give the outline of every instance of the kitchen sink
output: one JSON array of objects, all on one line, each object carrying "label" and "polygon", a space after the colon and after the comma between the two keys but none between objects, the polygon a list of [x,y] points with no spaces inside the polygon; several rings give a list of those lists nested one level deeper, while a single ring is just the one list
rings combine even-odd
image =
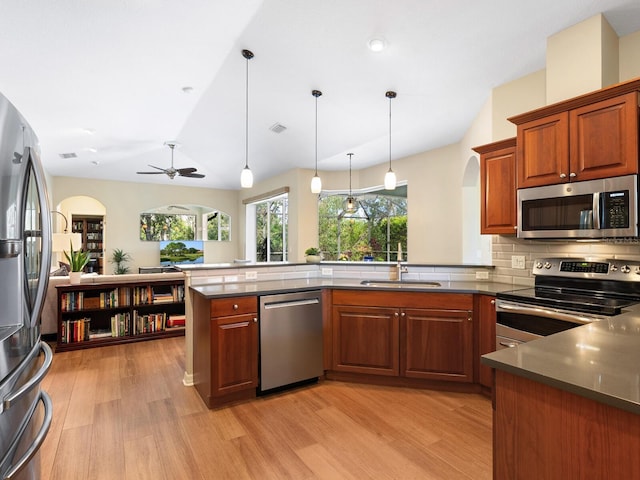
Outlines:
[{"label": "kitchen sink", "polygon": [[403,287],[424,288],[428,288],[439,287],[442,285],[438,282],[432,281],[406,280],[399,281],[395,280],[361,280],[361,285],[376,287],[394,287],[399,288]]}]

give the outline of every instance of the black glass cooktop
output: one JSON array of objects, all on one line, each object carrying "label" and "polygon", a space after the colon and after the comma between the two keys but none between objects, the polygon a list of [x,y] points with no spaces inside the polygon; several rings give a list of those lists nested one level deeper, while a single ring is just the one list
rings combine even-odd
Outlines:
[{"label": "black glass cooktop", "polygon": [[571,311],[602,314],[607,315],[616,315],[621,313],[622,308],[628,307],[640,301],[638,298],[631,298],[603,292],[579,290],[559,287],[535,287],[498,293],[496,298],[534,305],[555,308]]}]

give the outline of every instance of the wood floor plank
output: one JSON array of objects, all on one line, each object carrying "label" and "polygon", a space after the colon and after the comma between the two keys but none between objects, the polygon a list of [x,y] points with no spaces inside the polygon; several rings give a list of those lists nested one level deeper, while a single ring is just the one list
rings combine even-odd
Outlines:
[{"label": "wood floor plank", "polygon": [[491,436],[492,412],[490,400],[478,395],[326,381],[216,410],[208,410],[193,388],[182,385],[184,366],[184,339],[179,337],[102,348],[56,353],[51,370],[42,385],[52,396],[54,407],[53,425],[41,451],[43,480],[83,478],[140,480],[153,479],[237,480],[392,479],[482,480],[492,478]]}]

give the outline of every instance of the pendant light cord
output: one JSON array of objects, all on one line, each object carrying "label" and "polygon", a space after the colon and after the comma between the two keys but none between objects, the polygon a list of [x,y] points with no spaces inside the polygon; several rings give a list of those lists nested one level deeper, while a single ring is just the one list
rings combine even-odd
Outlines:
[{"label": "pendant light cord", "polygon": [[246,61],[246,87],[245,104],[246,108],[245,115],[245,168],[248,168],[248,146],[249,124],[249,60],[249,56],[245,55]]},{"label": "pendant light cord", "polygon": [[392,159],[391,138],[391,104],[392,99],[396,97],[397,96],[396,92],[392,91],[388,91],[384,94],[389,100],[389,170],[391,173],[392,169],[391,163]]},{"label": "pendant light cord", "polygon": [[349,157],[349,197],[352,197],[352,192],[351,173],[352,175],[351,162],[353,153],[349,153],[347,154]]},{"label": "pendant light cord", "polygon": [[316,94],[317,90],[311,93],[315,96],[315,176],[317,176],[317,165],[318,159],[317,161],[318,143],[318,94]]}]

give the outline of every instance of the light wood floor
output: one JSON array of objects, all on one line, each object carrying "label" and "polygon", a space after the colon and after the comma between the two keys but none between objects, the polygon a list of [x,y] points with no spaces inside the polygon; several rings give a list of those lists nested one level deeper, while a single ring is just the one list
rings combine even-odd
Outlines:
[{"label": "light wood floor", "polygon": [[328,381],[286,393],[263,397],[244,404],[212,411],[206,408],[193,387],[184,387],[181,382],[184,369],[184,338],[167,339],[55,354],[52,368],[42,385],[54,402],[54,421],[41,452],[42,480],[103,479],[158,480],[197,479],[491,479],[491,402],[479,395],[369,386]]}]

